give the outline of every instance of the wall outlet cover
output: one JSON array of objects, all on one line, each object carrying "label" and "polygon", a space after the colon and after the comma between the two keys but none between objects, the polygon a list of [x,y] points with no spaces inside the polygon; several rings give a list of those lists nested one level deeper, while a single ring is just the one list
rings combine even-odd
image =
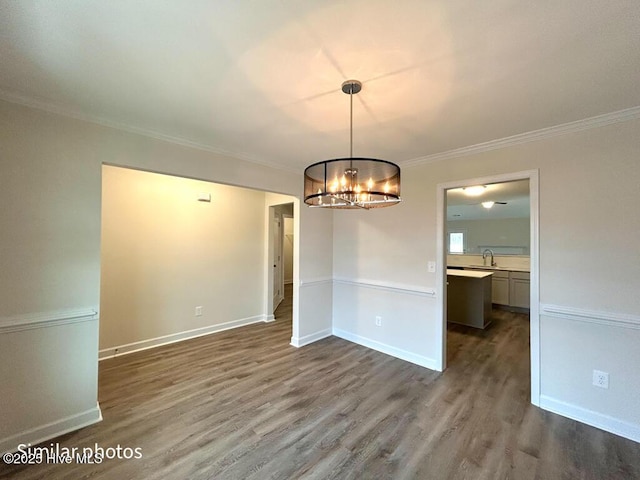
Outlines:
[{"label": "wall outlet cover", "polygon": [[593,370],[593,379],[592,381],[593,385],[601,388],[608,389],[609,385],[609,373],[596,370]]}]

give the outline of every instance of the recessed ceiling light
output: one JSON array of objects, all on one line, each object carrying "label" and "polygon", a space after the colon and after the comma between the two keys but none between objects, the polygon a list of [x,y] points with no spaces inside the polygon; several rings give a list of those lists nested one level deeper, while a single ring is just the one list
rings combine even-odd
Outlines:
[{"label": "recessed ceiling light", "polygon": [[486,188],[486,186],[482,185],[475,185],[477,186],[464,187],[463,190],[466,196],[478,196],[483,194]]},{"label": "recessed ceiling light", "polygon": [[486,209],[491,209],[495,202],[491,201],[486,201],[488,202],[482,202],[482,206]]}]

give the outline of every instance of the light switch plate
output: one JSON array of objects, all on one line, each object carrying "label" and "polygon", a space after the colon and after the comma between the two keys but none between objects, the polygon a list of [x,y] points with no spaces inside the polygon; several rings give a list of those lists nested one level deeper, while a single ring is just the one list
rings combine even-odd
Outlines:
[{"label": "light switch plate", "polygon": [[431,273],[435,273],[436,269],[436,262],[434,261],[429,261],[428,264],[428,272]]}]

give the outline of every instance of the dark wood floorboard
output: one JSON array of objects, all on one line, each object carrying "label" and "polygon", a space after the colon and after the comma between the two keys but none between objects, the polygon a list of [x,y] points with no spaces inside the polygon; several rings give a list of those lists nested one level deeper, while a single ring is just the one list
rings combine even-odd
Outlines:
[{"label": "dark wood floorboard", "polygon": [[291,347],[291,298],[280,304],[274,323],[249,326],[100,362],[99,399],[105,421],[56,439],[63,446],[142,447],[142,460],[105,460],[99,465],[36,465],[25,467],[0,465],[0,479],[363,479],[640,479],[640,445],[533,407],[529,402],[528,316],[502,311],[495,312],[493,325],[485,332],[462,326],[450,326],[448,335],[449,367],[443,375],[333,337],[299,349]]}]

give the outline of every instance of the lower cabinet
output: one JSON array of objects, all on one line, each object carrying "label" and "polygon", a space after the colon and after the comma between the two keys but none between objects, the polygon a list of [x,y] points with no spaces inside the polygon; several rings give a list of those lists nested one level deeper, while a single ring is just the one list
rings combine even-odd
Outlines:
[{"label": "lower cabinet", "polygon": [[492,287],[492,303],[494,304],[522,308],[530,308],[530,272],[525,272],[498,270],[484,270],[480,268],[466,268],[464,269],[489,271],[493,272],[491,285]]},{"label": "lower cabinet", "polygon": [[530,308],[530,274],[527,272],[510,272],[510,282],[509,287],[510,306],[524,308]]},{"label": "lower cabinet", "polygon": [[509,305],[510,297],[510,287],[509,272],[503,271],[494,271],[492,277],[492,303],[502,305]]}]

